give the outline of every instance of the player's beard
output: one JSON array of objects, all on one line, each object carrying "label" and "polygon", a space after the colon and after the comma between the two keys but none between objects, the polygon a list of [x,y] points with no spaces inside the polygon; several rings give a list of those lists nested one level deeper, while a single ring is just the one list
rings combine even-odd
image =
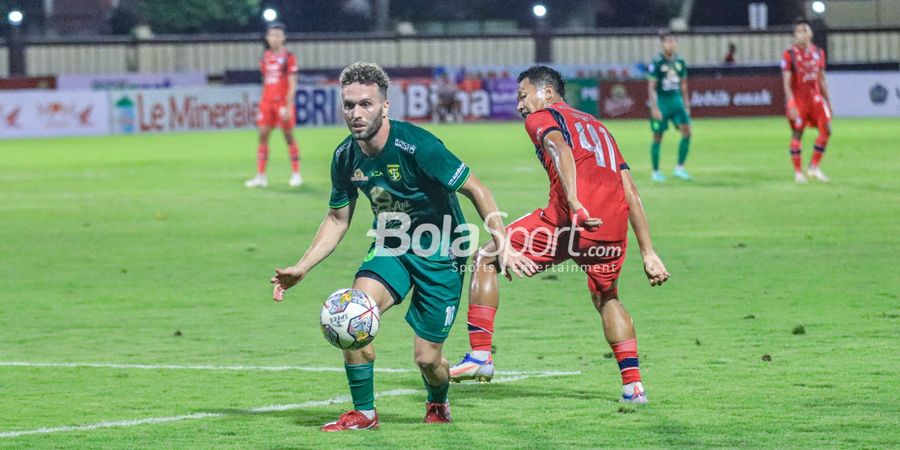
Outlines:
[{"label": "player's beard", "polygon": [[351,130],[352,137],[357,140],[368,141],[377,134],[383,124],[383,117],[380,111],[370,125],[363,130],[359,132],[355,132]]}]

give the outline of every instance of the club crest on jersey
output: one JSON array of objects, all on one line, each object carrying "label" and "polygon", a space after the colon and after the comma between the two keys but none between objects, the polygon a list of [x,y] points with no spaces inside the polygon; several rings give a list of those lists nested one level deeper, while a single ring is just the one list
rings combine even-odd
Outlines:
[{"label": "club crest on jersey", "polygon": [[401,179],[400,166],[399,164],[388,164],[387,167],[388,176],[391,181],[396,182]]},{"label": "club crest on jersey", "polygon": [[357,168],[354,172],[352,177],[351,178],[351,182],[367,182],[369,178],[360,170],[362,169]]}]

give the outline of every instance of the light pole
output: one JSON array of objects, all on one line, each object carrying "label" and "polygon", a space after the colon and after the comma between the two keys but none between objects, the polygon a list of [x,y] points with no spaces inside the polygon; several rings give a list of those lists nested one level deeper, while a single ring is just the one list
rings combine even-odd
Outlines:
[{"label": "light pole", "polygon": [[24,14],[18,10],[11,10],[7,16],[7,20],[10,25],[10,30],[8,42],[8,64],[10,76],[26,76],[25,49],[20,30],[22,24],[24,20]]},{"label": "light pole", "polygon": [[532,11],[536,21],[534,30],[535,46],[535,63],[548,63],[552,61],[552,50],[549,29],[546,19],[548,11],[547,7],[542,4],[537,4],[533,6]]}]

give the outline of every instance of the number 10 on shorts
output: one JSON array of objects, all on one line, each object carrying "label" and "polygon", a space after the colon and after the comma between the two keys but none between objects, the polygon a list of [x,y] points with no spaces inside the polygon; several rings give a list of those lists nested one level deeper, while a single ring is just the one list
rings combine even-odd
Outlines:
[{"label": "number 10 on shorts", "polygon": [[451,326],[454,320],[456,308],[456,306],[448,306],[445,311],[446,313],[444,326],[447,327]]}]

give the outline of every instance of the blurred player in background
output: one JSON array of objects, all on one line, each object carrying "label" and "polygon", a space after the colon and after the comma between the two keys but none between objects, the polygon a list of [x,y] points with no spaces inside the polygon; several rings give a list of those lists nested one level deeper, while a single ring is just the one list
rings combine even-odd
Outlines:
[{"label": "blurred player in background", "polygon": [[259,141],[257,153],[257,175],[244,183],[248,187],[268,187],[268,182],[265,172],[269,154],[268,140],[272,129],[278,127],[282,129],[289,150],[292,172],[288,186],[295,187],[302,185],[299,150],[293,132],[295,121],[295,96],[297,85],[297,75],[298,69],[296,56],[284,47],[285,38],[284,25],[276,22],[269,26],[265,38],[269,48],[265,53],[261,61],[261,68],[263,80],[263,91],[259,106],[257,121],[259,132]]},{"label": "blurred player in background", "polygon": [[659,169],[660,149],[662,139],[670,121],[680,130],[682,138],[679,144],[678,161],[672,176],[685,180],[692,180],[684,166],[689,151],[691,135],[690,105],[687,80],[687,67],[684,60],[675,53],[677,43],[675,37],[667,32],[661,32],[660,37],[662,52],[655,57],[648,69],[648,89],[653,137],[651,149],[652,181],[661,182],[667,180]]},{"label": "blurred player in background", "polygon": [[[647,278],[652,286],[661,285],[670,277],[664,265],[653,249],[646,217],[629,169],[608,129],[593,116],[574,109],[564,102],[564,81],[558,72],[546,66],[535,66],[518,75],[517,109],[525,119],[525,128],[535,147],[537,156],[550,178],[549,206],[537,210],[510,224],[507,228],[512,255],[521,254],[533,264],[511,266],[518,275],[520,270],[529,276],[571,259],[578,263],[588,276],[588,288],[595,307],[600,314],[605,337],[612,349],[621,372],[624,402],[646,403],[638,362],[636,334],[631,316],[619,300],[617,282],[625,257],[629,219],[637,238]],[[497,258],[488,255],[495,251],[495,244],[489,241],[479,252],[470,284],[468,322],[471,351],[449,371],[453,381],[467,380],[490,381],[494,371],[491,348],[496,310],[499,304]],[[548,299],[551,307],[563,299]]]},{"label": "blurred player in background", "polygon": [[[807,177],[828,183],[829,179],[820,169],[819,165],[825,151],[831,132],[831,121],[832,115],[825,75],[825,52],[812,43],[813,32],[808,21],[800,19],[795,23],[794,32],[795,44],[784,52],[781,64],[787,108],[786,113],[792,132],[790,147],[790,152],[797,183],[807,183]],[[801,150],[802,135],[806,127],[818,127],[818,136],[815,142],[814,151],[805,176],[802,171]]]}]

